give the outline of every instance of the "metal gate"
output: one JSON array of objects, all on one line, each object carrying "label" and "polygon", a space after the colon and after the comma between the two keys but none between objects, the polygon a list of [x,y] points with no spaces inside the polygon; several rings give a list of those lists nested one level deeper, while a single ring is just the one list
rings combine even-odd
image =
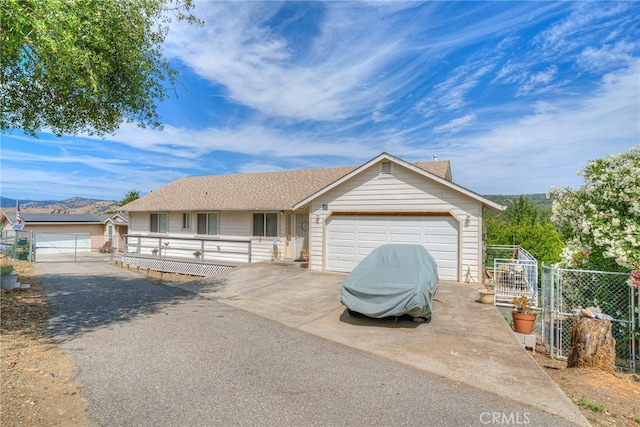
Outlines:
[{"label": "metal gate", "polygon": [[495,299],[498,304],[509,303],[515,298],[524,295],[528,297],[532,307],[539,307],[538,294],[538,262],[535,257],[520,246],[490,245],[485,248],[485,264],[486,272],[492,280],[495,285]]},{"label": "metal gate", "polygon": [[636,342],[637,326],[640,319],[636,319],[636,301],[640,303],[639,287],[629,285],[630,274],[581,270],[563,269],[542,264],[542,298],[543,320],[542,337],[550,352],[550,356],[561,359],[567,359],[571,349],[571,331],[573,322],[574,310],[581,308],[597,307],[604,313],[612,317],[612,330],[616,343],[616,368],[635,370],[638,351]]},{"label": "metal gate", "polygon": [[64,254],[76,259],[78,253],[82,253],[91,252],[91,233],[34,233],[35,246],[34,257],[36,261],[40,255],[55,254]]}]

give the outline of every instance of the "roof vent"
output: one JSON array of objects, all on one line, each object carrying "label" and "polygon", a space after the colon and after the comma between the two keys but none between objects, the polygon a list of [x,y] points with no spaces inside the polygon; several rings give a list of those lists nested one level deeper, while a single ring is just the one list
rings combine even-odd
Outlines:
[{"label": "roof vent", "polygon": [[381,174],[384,175],[390,175],[391,173],[391,162],[382,162],[381,165]]}]

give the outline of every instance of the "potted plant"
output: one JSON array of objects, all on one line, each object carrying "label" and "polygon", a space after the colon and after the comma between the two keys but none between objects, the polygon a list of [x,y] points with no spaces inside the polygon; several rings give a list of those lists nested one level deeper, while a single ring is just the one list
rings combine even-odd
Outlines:
[{"label": "potted plant", "polygon": [[527,335],[532,333],[536,318],[536,314],[532,312],[529,299],[525,294],[515,298],[510,303],[514,305],[514,309],[512,312],[513,323],[515,332]]},{"label": "potted plant", "polygon": [[307,249],[301,249],[300,254],[300,258],[302,262],[302,267],[308,267],[309,257],[309,250]]},{"label": "potted plant", "polygon": [[16,285],[18,276],[14,271],[13,265],[9,264],[0,266],[0,287],[3,289],[14,289]]},{"label": "potted plant", "polygon": [[483,288],[479,289],[479,299],[481,303],[486,304],[493,304],[495,301],[495,288],[493,284],[489,284],[483,283]]}]

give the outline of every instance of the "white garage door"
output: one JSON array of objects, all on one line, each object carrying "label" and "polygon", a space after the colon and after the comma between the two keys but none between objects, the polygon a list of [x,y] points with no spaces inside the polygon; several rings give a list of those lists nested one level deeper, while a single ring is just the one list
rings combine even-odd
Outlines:
[{"label": "white garage door", "polygon": [[415,243],[422,244],[434,258],[438,266],[438,273],[441,280],[458,280],[458,222],[451,217],[385,216],[334,216],[327,223],[327,270],[343,272],[349,272],[376,247],[386,243]]},{"label": "white garage door", "polygon": [[43,254],[72,253],[79,252],[91,252],[91,233],[85,233],[70,234],[60,233],[38,233],[35,235],[36,249],[36,254]]}]

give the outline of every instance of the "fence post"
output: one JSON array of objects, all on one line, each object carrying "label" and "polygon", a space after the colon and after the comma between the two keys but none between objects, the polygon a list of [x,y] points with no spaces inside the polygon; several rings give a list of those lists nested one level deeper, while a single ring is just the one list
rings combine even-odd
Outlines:
[{"label": "fence post", "polygon": [[550,347],[550,357],[554,358],[555,332],[555,325],[554,321],[555,311],[555,267],[552,265],[549,270],[550,302],[550,309],[549,325]]},{"label": "fence post", "polygon": [[[633,362],[632,369],[635,370],[637,365],[636,364],[636,357],[640,355],[640,341],[636,341],[636,327],[640,327],[640,309],[638,311],[637,323],[633,315],[631,317],[631,321],[632,341],[633,347],[632,356]],[[632,305],[631,310],[634,311],[640,307],[640,286],[632,286],[632,294],[631,299]],[[633,295],[634,290],[637,294],[637,304],[634,308],[633,304],[634,300]]]}]

